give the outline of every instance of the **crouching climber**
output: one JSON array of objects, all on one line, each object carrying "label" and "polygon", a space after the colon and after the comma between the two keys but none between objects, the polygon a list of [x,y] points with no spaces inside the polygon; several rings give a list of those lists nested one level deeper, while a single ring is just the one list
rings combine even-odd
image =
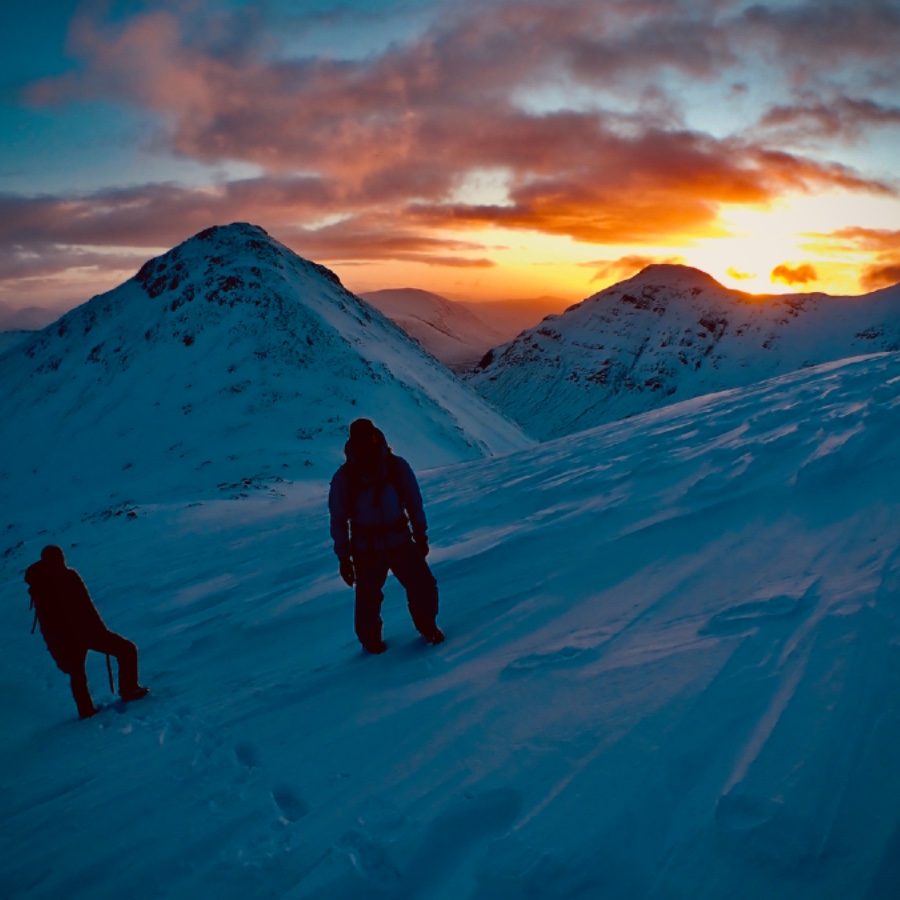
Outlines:
[{"label": "crouching climber", "polygon": [[118,658],[119,694],[124,701],[136,700],[147,695],[149,690],[138,683],[138,653],[135,644],[108,629],[94,605],[83,581],[76,571],[67,567],[62,548],[51,544],[43,549],[40,560],[29,567],[25,574],[36,619],[48,649],[58,667],[70,677],[71,688],[80,718],[90,717],[97,711],[90,694],[85,667],[87,652],[93,650]]},{"label": "crouching climber", "polygon": [[415,475],[406,460],[392,453],[382,432],[368,419],[357,419],[351,424],[349,438],[345,446],[346,461],[337,471],[332,479],[329,496],[331,533],[342,576],[349,587],[355,585],[355,631],[364,649],[372,653],[381,653],[387,648],[382,636],[381,604],[388,571],[392,571],[406,591],[410,615],[417,630],[431,644],[440,644],[445,636],[435,622],[439,608],[437,583],[425,559],[428,554],[427,523],[420,491]]}]

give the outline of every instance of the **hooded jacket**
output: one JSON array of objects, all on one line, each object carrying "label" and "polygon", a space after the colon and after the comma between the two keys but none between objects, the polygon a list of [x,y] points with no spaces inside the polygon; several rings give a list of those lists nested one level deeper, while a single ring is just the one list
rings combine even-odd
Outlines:
[{"label": "hooded jacket", "polygon": [[345,448],[346,461],[336,472],[331,482],[329,497],[331,532],[336,555],[342,559],[361,552],[385,552],[399,548],[410,541],[410,525],[417,541],[427,539],[427,523],[420,491],[415,475],[406,460],[393,454],[381,436],[381,443],[373,453],[373,458],[362,461],[356,457],[354,445],[349,440]]}]

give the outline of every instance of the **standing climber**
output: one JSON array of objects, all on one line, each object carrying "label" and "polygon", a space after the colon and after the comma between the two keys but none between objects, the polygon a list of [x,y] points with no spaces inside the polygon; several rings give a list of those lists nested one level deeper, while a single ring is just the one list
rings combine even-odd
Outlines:
[{"label": "standing climber", "polygon": [[387,648],[382,636],[381,609],[384,585],[389,571],[393,572],[406,591],[408,606],[414,625],[427,642],[439,645],[445,638],[436,621],[438,606],[437,583],[425,559],[428,554],[427,524],[418,483],[409,464],[390,450],[383,434],[369,419],[357,419],[351,424],[345,450],[346,461],[337,471],[332,479],[329,496],[331,532],[342,578],[350,586],[355,585],[355,631],[364,649],[371,653],[383,653]]},{"label": "standing climber", "polygon": [[108,629],[93,603],[84,583],[76,571],[67,567],[62,548],[51,544],[43,549],[40,560],[29,567],[25,575],[36,617],[49,652],[60,669],[70,676],[71,689],[81,719],[88,718],[97,712],[90,695],[85,667],[87,651],[94,650],[117,658],[119,671],[119,694],[125,702],[147,696],[149,690],[138,683],[138,653],[135,644]]}]

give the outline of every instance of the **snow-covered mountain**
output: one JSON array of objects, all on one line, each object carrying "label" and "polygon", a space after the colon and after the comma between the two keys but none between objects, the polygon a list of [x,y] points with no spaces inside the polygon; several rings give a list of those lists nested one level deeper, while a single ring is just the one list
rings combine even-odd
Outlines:
[{"label": "snow-covered mountain", "polygon": [[33,335],[34,331],[29,330],[14,329],[10,330],[0,331],[0,356]]},{"label": "snow-covered mountain", "polygon": [[[567,898],[889,900],[900,886],[900,550],[900,353],[801,370],[751,387],[699,398],[499,458],[469,461],[423,475],[447,643],[432,649],[416,639],[396,583],[389,582],[384,610],[389,651],[363,658],[352,633],[351,595],[337,576],[328,540],[324,484],[287,485],[283,496],[168,503],[145,508],[136,518],[84,519],[52,534],[84,576],[108,622],[141,645],[143,678],[155,691],[146,701],[78,723],[66,684],[31,627],[22,571],[49,538],[34,531],[0,561],[0,670],[4,722],[0,750],[0,895],[27,900],[318,898]],[[102,657],[90,655],[90,677],[96,700],[108,698]]]},{"label": "snow-covered mountain", "polygon": [[504,340],[504,336],[478,316],[470,307],[430,292],[411,288],[382,290],[362,293],[361,297],[391,319],[439,360],[452,369],[460,371],[472,366],[481,359],[487,350]]},{"label": "snow-covered mountain", "polygon": [[511,340],[524,330],[536,326],[548,315],[560,313],[572,305],[573,301],[554,296],[545,295],[528,299],[499,299],[480,301],[456,301],[471,309],[484,321],[495,330],[502,334],[501,343]]},{"label": "snow-covered mountain", "polygon": [[520,334],[515,340],[489,351],[470,379],[479,392],[540,440],[562,435],[705,393],[748,384],[794,369],[855,355],[900,349],[900,284],[862,297],[835,297],[822,294],[755,296],[729,290],[701,271],[676,265],[655,265]]},{"label": "snow-covered mountain", "polygon": [[0,355],[0,445],[0,502],[9,509],[20,504],[22,489],[33,504],[35,491],[101,495],[110,503],[164,497],[170,492],[233,491],[283,478],[326,478],[340,461],[348,421],[367,415],[383,426],[390,442],[417,467],[434,466],[525,446],[522,434],[378,312],[344,289],[333,272],[297,256],[254,225],[239,224],[210,228],[146,265],[131,280],[75,309]]}]

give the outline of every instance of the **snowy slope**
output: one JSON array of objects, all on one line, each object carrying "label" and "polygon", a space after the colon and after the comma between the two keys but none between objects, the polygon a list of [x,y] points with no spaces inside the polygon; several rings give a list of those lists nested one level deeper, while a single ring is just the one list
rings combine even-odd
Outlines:
[{"label": "snowy slope", "polygon": [[364,293],[360,296],[392,320],[444,364],[455,370],[461,370],[472,366],[481,359],[486,351],[503,340],[502,333],[484,322],[472,308],[433,293],[417,289],[388,289]]},{"label": "snowy slope", "polygon": [[35,490],[98,495],[111,504],[214,491],[219,487],[231,491],[284,478],[326,477],[341,460],[347,422],[361,415],[373,417],[416,466],[438,465],[526,446],[521,433],[375,310],[344,289],[333,272],[302,259],[254,225],[236,224],[207,230],[145,266],[126,284],[81,306],[0,357],[0,443],[14,450],[0,460],[0,502],[16,505],[23,484],[32,504]]},{"label": "snowy slope", "polygon": [[28,338],[33,336],[34,332],[30,330],[16,329],[0,331],[0,356],[1,356],[16,346],[22,343]]},{"label": "snowy slope", "polygon": [[794,369],[859,354],[900,349],[900,285],[861,297],[834,297],[818,294],[759,297],[726,289],[700,270],[671,265],[654,265],[531,329],[488,354],[470,380],[478,391],[540,440],[566,434],[708,392],[748,384]]},{"label": "snowy slope", "polygon": [[[325,484],[300,483],[279,499],[262,497],[140,508],[136,519],[91,519],[54,534],[86,579],[108,621],[139,642],[153,698],[78,724],[63,680],[28,629],[30,618],[20,573],[48,537],[32,533],[0,565],[0,675],[5,707],[0,752],[0,895],[21,898],[471,898],[650,898],[842,900],[895,898],[900,881],[900,468],[900,353],[805,369],[761,384],[693,400],[503,457],[460,464],[424,476],[447,644],[429,649],[416,640],[395,584],[386,592],[387,655],[363,658],[352,635],[351,595],[337,578],[326,535]],[[97,699],[106,696],[102,659],[91,659],[91,679]]]}]

